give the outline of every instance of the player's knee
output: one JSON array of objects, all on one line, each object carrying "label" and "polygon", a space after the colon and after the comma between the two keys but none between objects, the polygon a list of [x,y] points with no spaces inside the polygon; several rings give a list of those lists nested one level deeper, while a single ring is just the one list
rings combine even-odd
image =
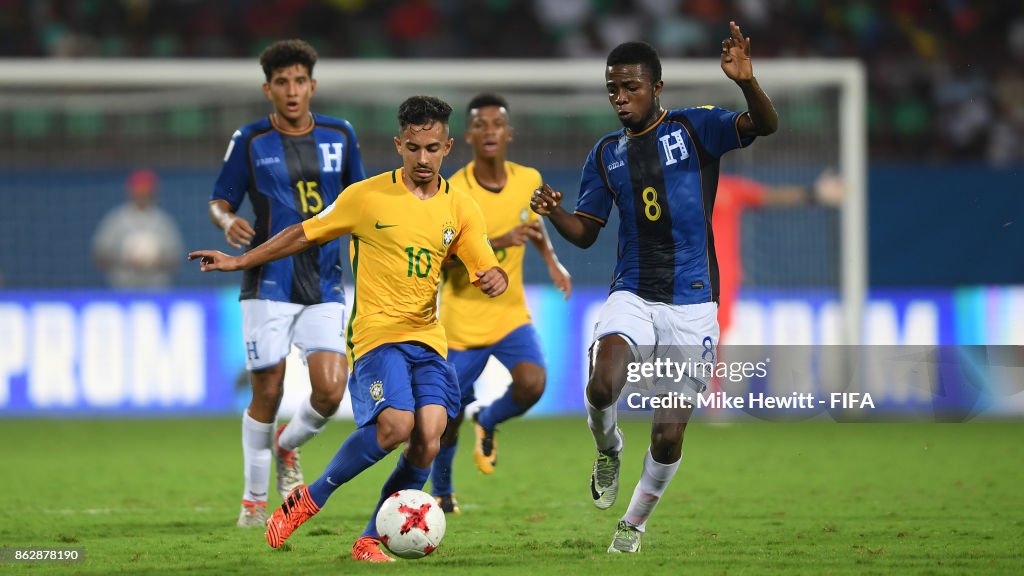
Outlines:
[{"label": "player's knee", "polygon": [[344,394],[344,386],[333,386],[328,389],[313,390],[311,394],[310,402],[313,407],[321,416],[328,417],[332,415],[337,411]]},{"label": "player's knee", "polygon": [[527,408],[534,405],[542,397],[546,384],[546,376],[543,370],[538,370],[522,375],[513,381],[513,397],[517,404]]},{"label": "player's knee", "polygon": [[441,437],[440,442],[440,446],[452,446],[457,443],[459,435],[459,429],[463,420],[464,413],[460,413],[457,418],[448,420],[445,430]]},{"label": "player's knee", "polygon": [[685,424],[664,424],[662,425],[657,425],[652,429],[650,450],[652,455],[657,462],[668,464],[677,461],[680,457],[685,427]]},{"label": "player's knee", "polygon": [[436,438],[414,437],[409,446],[409,459],[416,465],[422,467],[428,467],[436,456],[440,449],[440,439]]},{"label": "player's knee", "polygon": [[586,397],[591,406],[599,409],[603,409],[611,405],[615,400],[613,392],[614,388],[610,379],[604,374],[595,371],[591,375],[586,388]]},{"label": "player's knee", "polygon": [[377,424],[377,436],[378,444],[385,450],[392,450],[410,439],[415,420],[412,412],[388,409],[378,415]]},{"label": "player's knee", "polygon": [[268,414],[272,417],[276,413],[283,396],[283,386],[270,383],[266,383],[262,385],[258,385],[254,382],[253,389],[251,407]]}]

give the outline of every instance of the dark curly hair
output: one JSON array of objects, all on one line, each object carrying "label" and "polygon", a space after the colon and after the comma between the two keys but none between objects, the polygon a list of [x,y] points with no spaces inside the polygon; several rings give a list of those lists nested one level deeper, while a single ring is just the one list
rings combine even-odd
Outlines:
[{"label": "dark curly hair", "polygon": [[400,129],[404,130],[407,126],[426,126],[438,121],[448,126],[450,116],[452,112],[452,107],[441,99],[430,96],[414,96],[405,100],[400,106],[398,112],[398,118]]},{"label": "dark curly hair", "polygon": [[659,56],[655,48],[648,43],[636,41],[623,43],[614,48],[609,54],[606,62],[606,66],[640,64],[650,72],[652,83],[656,83],[662,79],[662,68]]},{"label": "dark curly hair", "polygon": [[309,75],[312,79],[314,66],[318,57],[316,50],[308,43],[299,39],[290,39],[275,42],[265,49],[260,56],[260,63],[266,77],[266,81],[270,82],[274,71],[297,64],[305,65]]}]

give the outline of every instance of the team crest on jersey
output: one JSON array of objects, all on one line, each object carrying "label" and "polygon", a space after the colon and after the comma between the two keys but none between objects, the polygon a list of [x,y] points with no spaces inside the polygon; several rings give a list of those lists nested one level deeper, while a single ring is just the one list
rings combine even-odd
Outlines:
[{"label": "team crest on jersey", "polygon": [[380,402],[383,398],[383,384],[382,380],[376,380],[371,384],[370,391],[370,397],[376,402]]},{"label": "team crest on jersey", "polygon": [[444,224],[442,231],[442,244],[444,249],[447,250],[454,240],[455,236],[455,228],[450,224]]}]

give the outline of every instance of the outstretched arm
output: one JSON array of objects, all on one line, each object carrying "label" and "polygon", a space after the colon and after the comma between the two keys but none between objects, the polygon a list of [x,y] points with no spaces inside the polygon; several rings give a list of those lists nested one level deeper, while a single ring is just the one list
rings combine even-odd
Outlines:
[{"label": "outstretched arm", "polygon": [[598,222],[581,216],[577,214],[570,214],[561,207],[562,193],[554,190],[547,184],[543,184],[540,188],[536,189],[531,200],[531,209],[537,214],[548,217],[560,235],[573,244],[582,248],[587,248],[593,244],[599,234],[601,226]]},{"label": "outstretched arm", "polygon": [[310,248],[315,243],[307,239],[301,223],[286,228],[261,245],[239,256],[231,256],[219,251],[209,250],[202,250],[190,252],[188,256],[189,260],[200,259],[200,268],[202,272],[215,271],[232,271],[250,268],[290,256]]},{"label": "outstretched arm", "polygon": [[767,135],[774,133],[778,127],[778,115],[771,101],[761,88],[753,74],[750,49],[750,37],[744,38],[736,22],[730,22],[730,36],[722,41],[721,66],[726,76],[736,82],[743,92],[748,109],[747,114],[741,116],[737,124],[740,135],[745,137]]}]

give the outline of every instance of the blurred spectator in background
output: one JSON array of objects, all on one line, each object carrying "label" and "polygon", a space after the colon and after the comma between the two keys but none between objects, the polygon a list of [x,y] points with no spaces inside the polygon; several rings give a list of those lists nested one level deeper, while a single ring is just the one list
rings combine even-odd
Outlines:
[{"label": "blurred spectator in background", "polygon": [[157,175],[149,170],[136,170],[126,180],[127,202],[115,208],[104,217],[96,231],[93,241],[93,253],[96,263],[107,275],[108,284],[115,288],[157,288],[169,286],[175,273],[184,259],[184,251],[180,232],[176,223],[167,213],[155,205],[159,183]]},{"label": "blurred spectator in background", "polygon": [[161,0],[109,2],[74,2],[67,0],[0,0],[4,7],[0,19],[0,57],[100,57],[241,58],[258,53],[270,38],[302,35],[326,58],[489,58],[600,57],[623,40],[644,40],[659,45],[664,58],[716,57],[714,34],[733,18],[749,23],[749,30],[760,39],[756,51],[768,57],[813,58],[856,58],[865,63],[868,79],[869,121],[872,161],[983,162],[1002,165],[1024,162],[1024,123],[1019,114],[1024,99],[1018,98],[1024,78],[1024,3],[1018,1],[949,0],[942,2],[916,0],[827,2],[762,0],[443,0],[261,0],[257,2],[204,2]]},{"label": "blurred spectator in background", "polygon": [[720,284],[718,318],[720,329],[720,344],[730,344],[733,339],[731,333],[733,308],[743,281],[743,271],[741,245],[742,215],[745,210],[769,206],[781,206],[812,203],[838,207],[843,198],[843,182],[832,170],[827,170],[818,177],[812,188],[791,185],[769,186],[739,175],[722,173],[719,180],[712,220],[715,249],[718,262]]}]

